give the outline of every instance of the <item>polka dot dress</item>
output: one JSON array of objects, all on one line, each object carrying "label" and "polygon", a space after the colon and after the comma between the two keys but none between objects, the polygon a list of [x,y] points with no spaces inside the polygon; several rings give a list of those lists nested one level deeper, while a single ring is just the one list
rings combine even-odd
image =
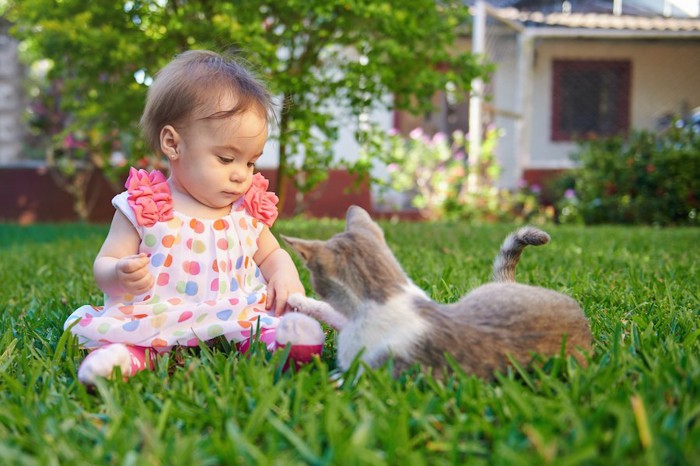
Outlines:
[{"label": "polka dot dress", "polygon": [[266,283],[253,258],[257,248],[257,239],[264,225],[248,213],[241,200],[233,205],[229,215],[215,220],[195,219],[174,210],[171,220],[157,222],[151,226],[140,226],[127,200],[128,191],[113,198],[113,205],[124,213],[138,231],[141,238],[140,251],[150,256],[150,270],[156,280],[154,288],[142,296],[105,296],[104,307],[85,305],[74,311],[64,325],[76,335],[83,346],[92,348],[115,342],[148,347],[164,352],[174,345],[195,346],[199,342],[222,336],[236,342],[245,340],[259,328],[264,329],[277,327],[278,319],[265,310],[266,296]]}]

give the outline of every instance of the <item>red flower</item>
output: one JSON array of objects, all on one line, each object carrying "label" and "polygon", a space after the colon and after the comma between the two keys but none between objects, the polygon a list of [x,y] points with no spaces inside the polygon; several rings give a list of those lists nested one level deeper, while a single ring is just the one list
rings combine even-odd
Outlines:
[{"label": "red flower", "polygon": [[276,205],[280,200],[274,193],[266,191],[269,185],[269,181],[260,173],[256,173],[253,178],[253,183],[245,195],[244,204],[249,213],[254,217],[269,227],[271,227],[278,215],[278,211]]},{"label": "red flower", "polygon": [[167,221],[173,218],[172,205],[172,200],[165,176],[159,171],[155,170],[150,173],[142,169],[138,170],[131,166],[128,179],[125,184],[129,195],[127,199],[135,214],[138,225],[151,226],[160,221]]}]

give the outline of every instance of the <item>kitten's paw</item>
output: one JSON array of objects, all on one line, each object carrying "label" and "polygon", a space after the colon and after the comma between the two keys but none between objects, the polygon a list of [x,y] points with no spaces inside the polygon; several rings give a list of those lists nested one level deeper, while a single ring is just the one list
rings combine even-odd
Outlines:
[{"label": "kitten's paw", "polygon": [[122,375],[129,376],[131,371],[131,355],[127,346],[123,344],[115,343],[97,349],[88,354],[79,367],[77,375],[79,381],[85,385],[94,385],[97,378],[110,378],[115,368],[120,367]]},{"label": "kitten's paw", "polygon": [[302,310],[307,303],[309,298],[300,293],[294,293],[289,295],[287,301],[288,305],[296,311],[302,312]]}]

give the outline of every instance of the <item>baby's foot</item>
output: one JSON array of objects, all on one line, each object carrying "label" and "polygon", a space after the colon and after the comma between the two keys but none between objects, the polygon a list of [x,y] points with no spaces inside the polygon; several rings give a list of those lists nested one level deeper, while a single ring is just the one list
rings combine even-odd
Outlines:
[{"label": "baby's foot", "polygon": [[117,367],[119,367],[123,377],[129,377],[146,368],[145,357],[145,348],[126,345],[118,343],[114,343],[97,349],[88,354],[78,369],[78,380],[85,385],[94,385],[97,378],[110,378]]},{"label": "baby's foot", "polygon": [[321,355],[325,338],[325,335],[319,323],[309,316],[299,313],[287,313],[281,320],[279,325],[276,330],[276,343],[278,349],[286,348],[287,345],[291,345],[289,356],[290,359],[295,361],[297,368],[301,365],[311,361],[314,355]]},{"label": "baby's foot", "polygon": [[325,339],[325,335],[318,321],[304,314],[296,312],[290,312],[283,316],[276,330],[276,343],[283,345],[289,344],[296,345],[322,345]]}]

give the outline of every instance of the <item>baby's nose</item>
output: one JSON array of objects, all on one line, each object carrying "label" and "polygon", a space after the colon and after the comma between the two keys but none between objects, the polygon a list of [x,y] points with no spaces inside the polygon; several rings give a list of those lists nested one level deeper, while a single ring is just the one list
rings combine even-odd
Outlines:
[{"label": "baby's nose", "polygon": [[230,176],[231,181],[236,182],[244,182],[247,176],[247,170],[241,167],[237,166],[232,169]]}]

